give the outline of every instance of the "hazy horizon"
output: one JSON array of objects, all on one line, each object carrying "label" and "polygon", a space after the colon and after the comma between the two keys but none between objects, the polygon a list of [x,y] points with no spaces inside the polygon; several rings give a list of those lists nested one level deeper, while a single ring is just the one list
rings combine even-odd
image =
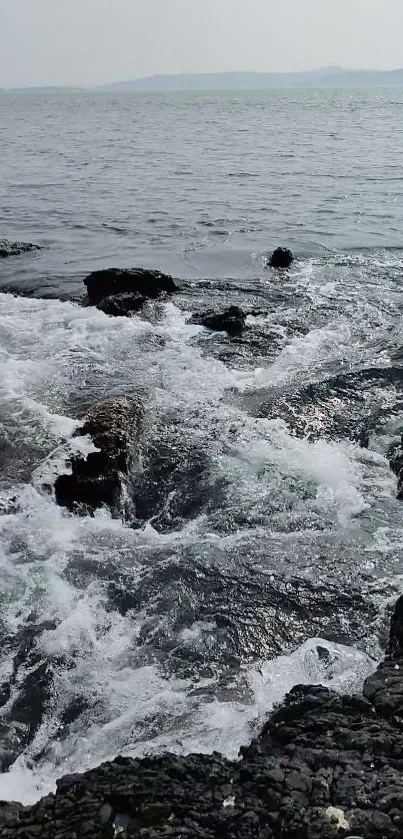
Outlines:
[{"label": "hazy horizon", "polygon": [[171,0],[114,0],[73,0],[67,5],[61,0],[0,0],[0,30],[2,34],[2,48],[0,52],[0,87],[57,86],[93,86],[156,75],[235,72],[298,72],[335,65],[354,70],[366,68],[382,70],[396,69],[403,64],[400,36],[403,8],[399,0],[330,0],[325,4],[320,0],[248,0]]},{"label": "hazy horizon", "polygon": [[181,79],[190,79],[194,77],[208,78],[223,77],[241,77],[245,78],[251,76],[295,76],[307,74],[307,76],[324,74],[324,79],[331,70],[335,74],[364,73],[384,74],[383,73],[403,71],[403,67],[389,70],[379,70],[379,68],[360,68],[340,67],[333,64],[326,67],[311,68],[304,71],[251,71],[239,70],[217,71],[213,70],[196,73],[158,73],[140,77],[134,77],[130,79],[118,79],[91,86],[81,85],[50,85],[46,84],[40,85],[24,85],[12,87],[4,87],[0,89],[12,91],[46,88],[67,88],[88,90],[130,84],[145,82],[155,79],[167,80],[176,78]]}]

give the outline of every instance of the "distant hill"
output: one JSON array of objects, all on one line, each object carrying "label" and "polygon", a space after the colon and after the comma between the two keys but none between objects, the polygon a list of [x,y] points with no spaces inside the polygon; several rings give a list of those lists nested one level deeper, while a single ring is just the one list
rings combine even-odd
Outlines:
[{"label": "distant hill", "polygon": [[403,86],[403,68],[390,71],[366,70],[348,70],[338,67],[329,67],[318,70],[295,73],[249,73],[240,72],[197,74],[157,75],[128,81],[118,82],[104,85],[99,89],[115,91],[172,91],[187,90],[191,91],[202,90],[255,90],[273,88],[313,88],[366,87]]}]

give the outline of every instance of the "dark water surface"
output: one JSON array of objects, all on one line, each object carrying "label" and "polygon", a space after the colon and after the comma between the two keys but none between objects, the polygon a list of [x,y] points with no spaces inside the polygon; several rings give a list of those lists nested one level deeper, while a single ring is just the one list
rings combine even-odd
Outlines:
[{"label": "dark water surface", "polygon": [[[0,656],[0,796],[31,800],[51,788],[57,776],[88,767],[119,753],[136,754],[168,748],[179,751],[220,749],[233,757],[270,708],[294,683],[318,681],[342,689],[357,689],[377,658],[384,636],[385,610],[402,586],[402,507],[386,455],[403,428],[403,270],[402,91],[356,90],[164,95],[62,94],[0,96],[0,237],[38,242],[44,250],[0,262],[0,622],[3,641]],[[141,395],[146,412],[139,461],[131,487],[137,503],[137,521],[123,522],[104,512],[82,519],[61,510],[41,488],[63,470],[77,418],[90,403],[113,392]],[[182,280],[179,295],[133,319],[112,318],[78,304],[87,272],[108,265],[159,267]],[[188,322],[191,312],[236,303],[250,313],[242,338],[213,334]],[[278,244],[292,246],[297,258],[290,272],[276,274],[265,267],[265,254]]]}]

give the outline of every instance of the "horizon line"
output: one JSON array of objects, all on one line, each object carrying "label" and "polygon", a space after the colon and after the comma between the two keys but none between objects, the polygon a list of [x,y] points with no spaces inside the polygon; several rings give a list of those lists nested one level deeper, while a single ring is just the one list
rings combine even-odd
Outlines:
[{"label": "horizon line", "polygon": [[403,66],[386,69],[380,69],[372,67],[347,67],[340,65],[328,65],[305,70],[214,70],[171,72],[160,72],[127,78],[121,78],[111,81],[107,81],[89,84],[81,83],[49,83],[21,85],[0,87],[0,91],[7,92],[22,90],[59,89],[91,90],[114,85],[139,83],[156,79],[169,79],[205,77],[242,76],[306,76],[323,73],[333,74],[342,73],[372,73],[382,75],[403,72]]}]

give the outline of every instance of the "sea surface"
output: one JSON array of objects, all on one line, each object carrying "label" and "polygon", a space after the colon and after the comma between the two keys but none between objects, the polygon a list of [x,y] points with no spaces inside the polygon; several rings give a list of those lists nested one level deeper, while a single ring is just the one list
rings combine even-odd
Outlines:
[{"label": "sea surface", "polygon": [[[389,609],[403,585],[403,506],[387,458],[403,431],[403,90],[347,90],[177,94],[48,93],[0,95],[0,237],[39,243],[43,250],[0,261],[0,797],[31,802],[53,788],[56,778],[118,755],[219,750],[232,757],[259,728],[271,708],[296,683],[320,682],[340,690],[358,690],[382,654]],[[144,404],[143,430],[132,485],[137,517],[123,521],[104,510],[89,518],[63,511],[43,488],[64,471],[76,422],[91,403],[115,393],[133,396]],[[132,318],[114,318],[82,305],[85,275],[106,266],[146,266],[174,274],[180,293]],[[244,334],[236,339],[191,324],[191,313],[222,309],[234,303],[249,313]],[[288,272],[273,272],[266,257],[278,244],[291,247],[297,258]]]}]

